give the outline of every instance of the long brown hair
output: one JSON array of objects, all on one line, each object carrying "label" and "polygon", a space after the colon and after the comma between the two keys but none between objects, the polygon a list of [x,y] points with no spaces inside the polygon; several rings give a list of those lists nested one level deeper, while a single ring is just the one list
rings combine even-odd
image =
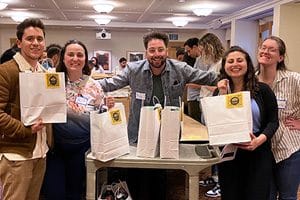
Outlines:
[{"label": "long brown hair", "polygon": [[84,66],[82,70],[82,73],[86,75],[90,75],[91,73],[91,69],[89,68],[88,61],[88,52],[86,46],[81,42],[77,40],[73,39],[71,40],[69,40],[62,49],[61,51],[60,60],[58,67],[56,69],[57,72],[64,72],[65,74],[65,79],[67,82],[67,69],[64,62],[64,57],[66,50],[67,46],[71,45],[72,44],[77,44],[83,47],[85,55],[85,61]]},{"label": "long brown hair", "polygon": [[255,75],[255,70],[250,56],[245,50],[238,46],[233,46],[228,50],[226,51],[222,59],[222,65],[220,70],[220,74],[219,76],[220,80],[224,79],[228,79],[229,81],[230,87],[233,92],[234,89],[233,82],[230,76],[226,73],[225,68],[225,66],[226,60],[229,54],[233,52],[239,52],[245,55],[245,57],[247,64],[247,70],[245,75],[244,76],[243,90],[248,91],[250,91],[251,97],[254,97],[256,94],[257,89],[258,91],[258,80],[256,76]]},{"label": "long brown hair", "polygon": [[[276,36],[270,36],[266,38],[263,42],[269,39],[275,41],[277,43],[278,47],[279,55],[283,57],[283,59],[279,62],[277,63],[276,70],[287,70],[287,67],[285,63],[286,53],[286,46],[283,40],[280,38]],[[260,74],[260,64],[258,63],[257,71],[257,75]]]}]

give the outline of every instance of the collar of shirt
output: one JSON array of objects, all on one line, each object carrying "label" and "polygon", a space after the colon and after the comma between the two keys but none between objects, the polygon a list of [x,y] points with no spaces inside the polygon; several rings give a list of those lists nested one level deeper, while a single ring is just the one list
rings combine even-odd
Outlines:
[{"label": "collar of shirt", "polygon": [[25,59],[18,51],[13,57],[14,59],[17,63],[21,72],[39,72],[44,72],[43,68],[37,61],[36,69],[35,67],[34,71],[31,69],[33,68]]}]

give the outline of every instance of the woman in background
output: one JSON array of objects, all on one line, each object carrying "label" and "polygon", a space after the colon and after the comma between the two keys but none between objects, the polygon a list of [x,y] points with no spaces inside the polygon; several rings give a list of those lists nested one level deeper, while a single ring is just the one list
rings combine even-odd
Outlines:
[{"label": "woman in background", "polygon": [[91,71],[92,73],[96,73],[94,72],[99,73],[104,73],[104,69],[103,68],[99,63],[99,61],[97,57],[92,57],[90,60],[93,65],[93,67]]},{"label": "woman in background", "polygon": [[236,153],[235,160],[227,161],[218,164],[219,174],[219,178],[222,194],[221,196],[222,200],[268,200],[270,191],[270,183],[272,175],[272,165],[273,157],[271,149],[271,139],[278,127],[278,112],[276,98],[270,87],[264,83],[258,82],[251,59],[248,53],[239,47],[235,46],[229,49],[225,54],[222,60],[222,66],[220,72],[220,78],[225,80],[222,80],[218,83],[218,87],[220,94],[227,94],[228,86],[233,93],[244,91],[250,91],[251,97],[251,104],[253,124],[253,132],[250,133],[251,141],[250,142],[235,144],[238,148]]},{"label": "woman in background", "polygon": [[277,37],[271,36],[263,41],[263,42],[259,49],[258,54],[259,71],[258,76],[259,80],[268,84],[272,89],[277,97],[279,116],[279,127],[276,133],[272,139],[272,150],[275,158],[276,164],[274,162],[274,174],[272,182],[272,191],[270,200],[277,200],[277,192],[279,195],[279,200],[297,200],[297,193],[300,181],[300,97],[300,73],[288,71],[285,64],[286,48],[284,41]]},{"label": "woman in background", "polygon": [[[53,200],[64,200],[68,199],[77,200],[81,200],[85,193],[84,187],[85,179],[85,153],[90,147],[90,120],[89,111],[99,110],[100,106],[104,103],[104,94],[100,85],[89,76],[91,72],[88,63],[88,53],[84,44],[76,40],[71,40],[66,43],[61,52],[60,63],[56,70],[59,72],[65,72],[67,107],[67,123],[53,124],[54,147],[47,157],[47,163],[46,172],[43,189],[46,199]],[[109,108],[113,107],[115,101],[111,98],[107,98],[106,101]]]},{"label": "woman in background", "polygon": [[[222,57],[224,53],[225,49],[223,46],[221,41],[215,34],[211,33],[206,33],[199,41],[199,48],[201,53],[200,58],[201,56],[201,61],[203,66],[206,66],[206,71],[213,71],[218,74],[220,73],[220,72]],[[212,197],[212,198],[221,196],[221,191],[218,178],[218,169],[217,165],[213,165],[211,168],[211,176],[206,179],[199,182],[200,186],[206,187],[211,186],[215,186],[210,190],[208,190],[205,194],[205,196]],[[200,99],[204,97],[211,96],[216,88],[217,87],[211,86],[201,86],[200,91]],[[201,121],[204,125],[205,124],[202,113],[200,113]],[[201,107],[200,110],[202,110]]]}]

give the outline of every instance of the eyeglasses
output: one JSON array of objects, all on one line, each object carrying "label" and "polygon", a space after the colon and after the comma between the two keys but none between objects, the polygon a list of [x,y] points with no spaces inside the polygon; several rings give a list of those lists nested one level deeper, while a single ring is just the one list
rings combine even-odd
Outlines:
[{"label": "eyeglasses", "polygon": [[268,53],[275,53],[279,50],[277,48],[269,47],[269,48],[265,46],[261,46],[260,48],[259,46],[259,51],[264,52],[266,51]]}]

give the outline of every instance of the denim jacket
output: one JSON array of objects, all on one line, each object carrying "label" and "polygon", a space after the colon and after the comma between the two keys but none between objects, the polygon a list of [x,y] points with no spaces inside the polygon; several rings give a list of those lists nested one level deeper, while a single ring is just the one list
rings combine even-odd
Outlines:
[{"label": "denim jacket", "polygon": [[[111,78],[103,79],[99,81],[102,87],[105,92],[117,90],[128,85],[130,86],[132,91],[131,96],[130,115],[129,113],[128,132],[130,143],[136,143],[138,135],[140,114],[140,110],[143,105],[152,105],[152,98],[153,82],[151,69],[147,60],[140,60],[142,61],[132,62],[127,65],[122,74],[115,76]],[[217,80],[217,75],[213,72],[207,72],[197,69],[195,69],[184,62],[180,62],[172,59],[167,59],[165,69],[161,75],[162,84],[164,95],[166,99],[165,105],[179,106],[179,97],[182,97],[185,86],[188,83],[195,83],[203,85],[214,85]]]}]

